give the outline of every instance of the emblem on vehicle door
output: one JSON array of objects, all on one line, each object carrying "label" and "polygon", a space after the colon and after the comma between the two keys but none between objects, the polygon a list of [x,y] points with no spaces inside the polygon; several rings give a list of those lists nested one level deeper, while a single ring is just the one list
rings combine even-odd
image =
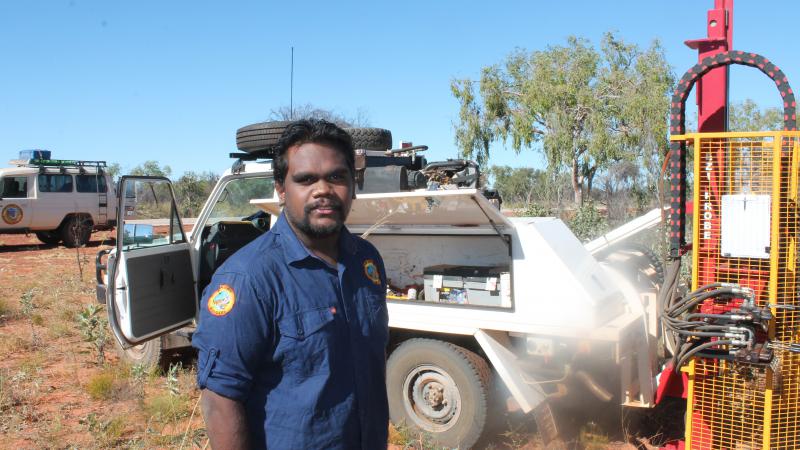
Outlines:
[{"label": "emblem on vehicle door", "polygon": [[15,204],[9,204],[2,209],[2,219],[6,224],[13,225],[18,223],[22,221],[23,215],[23,211],[21,207]]}]

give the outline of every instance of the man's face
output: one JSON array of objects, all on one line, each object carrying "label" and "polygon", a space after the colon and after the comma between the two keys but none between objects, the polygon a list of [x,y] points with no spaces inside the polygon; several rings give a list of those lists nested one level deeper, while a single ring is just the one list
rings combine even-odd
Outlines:
[{"label": "man's face", "polygon": [[311,239],[323,238],[338,234],[349,212],[352,202],[354,182],[344,157],[340,152],[324,144],[306,143],[289,147],[286,156],[288,168],[283,185],[276,182],[276,189],[283,204],[287,219],[296,231]]}]

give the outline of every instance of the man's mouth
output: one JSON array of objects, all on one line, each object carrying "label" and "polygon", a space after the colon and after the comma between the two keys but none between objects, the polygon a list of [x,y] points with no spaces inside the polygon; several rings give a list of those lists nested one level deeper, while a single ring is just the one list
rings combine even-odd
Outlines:
[{"label": "man's mouth", "polygon": [[308,210],[309,212],[313,211],[317,214],[322,215],[327,215],[338,214],[341,210],[341,205],[335,204],[325,204],[319,205],[312,205]]}]

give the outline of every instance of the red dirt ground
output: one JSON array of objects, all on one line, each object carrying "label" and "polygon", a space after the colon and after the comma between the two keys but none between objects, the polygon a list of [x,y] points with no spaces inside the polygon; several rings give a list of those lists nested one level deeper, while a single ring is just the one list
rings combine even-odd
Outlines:
[{"label": "red dirt ground", "polygon": [[[191,361],[178,372],[176,383],[180,395],[171,397],[164,373],[150,373],[144,379],[131,376],[132,368],[122,363],[114,352],[113,338],[109,336],[105,351],[105,363],[99,364],[95,348],[83,339],[76,316],[89,305],[95,304],[95,257],[98,251],[113,244],[110,232],[94,233],[88,247],[78,249],[43,245],[32,235],[0,235],[0,449],[58,448],[203,448],[207,443],[197,401],[198,393],[194,385],[194,373]],[[498,430],[479,444],[481,448],[542,448],[528,419],[510,416],[502,418],[507,428]],[[91,397],[92,384],[104,376],[113,382],[100,399]],[[628,444],[610,444],[618,435],[584,448],[637,448]],[[403,445],[389,446],[394,449],[422,447],[407,437]],[[173,399],[179,407],[163,410],[164,399]],[[26,310],[24,298],[32,298],[32,306]],[[647,448],[644,441],[639,440],[640,448]]]}]

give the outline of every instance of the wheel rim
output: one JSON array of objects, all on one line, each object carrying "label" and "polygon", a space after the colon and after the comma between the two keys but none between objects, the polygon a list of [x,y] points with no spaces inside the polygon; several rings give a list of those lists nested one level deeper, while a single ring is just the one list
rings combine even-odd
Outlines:
[{"label": "wheel rim", "polygon": [[403,402],[406,413],[416,425],[425,430],[435,432],[443,432],[453,427],[459,419],[461,410],[461,398],[458,388],[450,375],[439,367],[432,365],[421,365],[410,372],[405,379],[403,387]]},{"label": "wheel rim", "polygon": [[145,344],[140,344],[131,347],[125,350],[129,355],[132,359],[139,360],[143,359],[145,355],[146,351]]}]

